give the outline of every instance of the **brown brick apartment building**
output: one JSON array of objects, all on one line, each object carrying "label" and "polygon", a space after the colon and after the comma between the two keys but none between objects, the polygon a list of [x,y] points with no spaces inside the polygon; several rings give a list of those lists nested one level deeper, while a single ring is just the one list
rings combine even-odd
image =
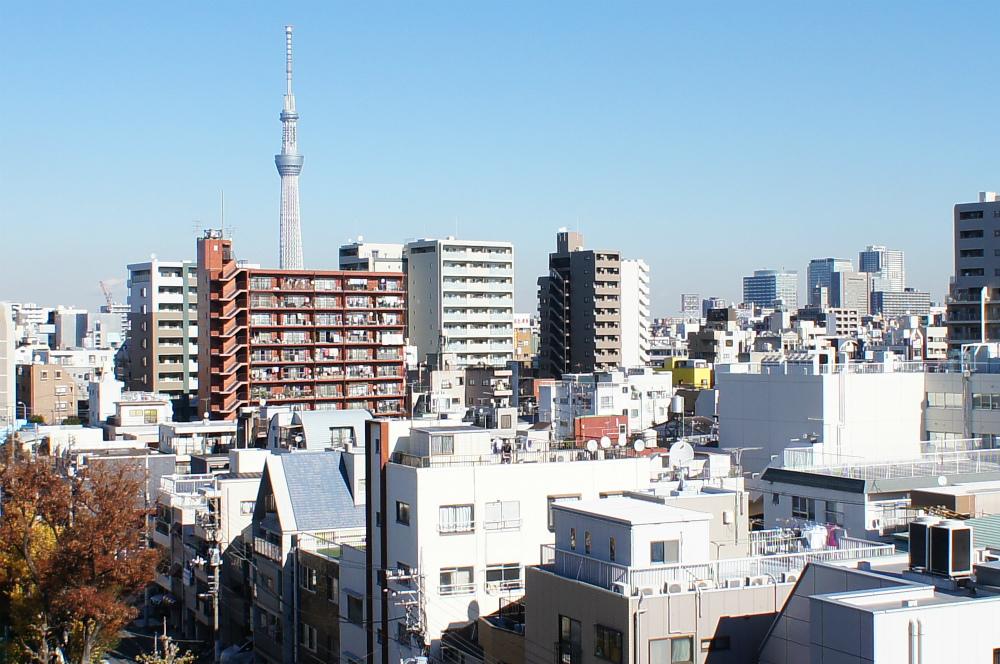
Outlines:
[{"label": "brown brick apartment building", "polygon": [[231,240],[212,230],[198,240],[198,385],[199,414],[215,419],[234,419],[240,408],[265,402],[290,405],[306,410],[363,408],[381,417],[405,414],[403,351],[405,329],[406,295],[402,273],[384,272],[281,270],[242,266],[234,258]]}]

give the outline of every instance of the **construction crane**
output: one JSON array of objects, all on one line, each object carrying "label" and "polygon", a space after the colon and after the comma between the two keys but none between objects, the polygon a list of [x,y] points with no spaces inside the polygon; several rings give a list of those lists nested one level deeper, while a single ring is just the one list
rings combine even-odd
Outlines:
[{"label": "construction crane", "polygon": [[111,312],[114,304],[115,304],[113,296],[110,289],[104,280],[100,280],[99,283],[102,292],[106,300],[108,311]]}]

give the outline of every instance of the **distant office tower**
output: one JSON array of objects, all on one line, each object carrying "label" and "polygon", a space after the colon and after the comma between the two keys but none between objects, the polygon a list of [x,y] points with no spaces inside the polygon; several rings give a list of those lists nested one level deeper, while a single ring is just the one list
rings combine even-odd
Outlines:
[{"label": "distant office tower", "polygon": [[57,307],[52,314],[52,320],[55,332],[53,349],[61,349],[82,348],[88,327],[88,314],[87,310],[68,307]]},{"label": "distant office tower", "polygon": [[403,245],[387,243],[382,244],[366,242],[360,236],[355,242],[343,245],[339,248],[339,266],[341,270],[388,272],[403,272],[402,261]]},{"label": "distant office tower", "polygon": [[853,265],[849,259],[833,258],[818,258],[810,261],[807,270],[807,298],[810,306],[823,308],[830,306],[829,299],[829,293],[832,287],[832,275],[836,272],[853,272]]},{"label": "distant office tower", "polygon": [[549,273],[538,279],[540,333],[539,370],[542,377],[560,377],[565,373],[585,373],[610,370],[619,367],[622,361],[621,322],[621,257],[619,251],[597,250],[584,250],[582,234],[562,229],[557,234],[557,251],[549,254]]},{"label": "distant office tower", "polygon": [[15,328],[12,309],[9,303],[0,301],[0,428],[4,428],[10,425],[17,417],[15,379]]},{"label": "distant office tower", "polygon": [[873,291],[871,295],[872,314],[881,314],[887,318],[910,315],[919,316],[924,316],[928,314],[930,309],[930,293],[907,289],[901,292],[885,291]]},{"label": "distant office tower", "polygon": [[190,261],[165,261],[154,258],[150,261],[128,265],[127,302],[130,308],[128,341],[124,377],[128,390],[160,393],[170,398],[175,416],[182,422],[195,413],[194,408],[198,390],[198,340],[197,317],[198,295],[196,265]]},{"label": "distant office tower", "polygon": [[698,316],[700,312],[701,301],[699,293],[686,293],[681,295],[681,314],[685,316]]},{"label": "distant office tower", "polygon": [[292,86],[292,26],[286,26],[286,91],[284,97],[284,105],[280,117],[283,127],[281,153],[275,156],[275,161],[281,180],[280,237],[280,269],[299,270],[303,268],[303,252],[301,234],[298,179],[303,165],[303,156],[298,153],[297,142],[297,122],[298,118]]},{"label": "distant office tower", "polygon": [[753,275],[743,278],[743,303],[764,307],[780,307],[791,312],[798,308],[798,274],[794,272],[771,270],[756,270]]},{"label": "distant office tower", "polygon": [[891,250],[879,245],[869,245],[866,250],[859,252],[859,271],[869,273],[872,278],[872,291],[880,291],[902,292],[905,287],[905,277],[904,252],[900,250]]},{"label": "distant office tower", "polygon": [[288,405],[294,410],[364,409],[378,416],[401,416],[405,411],[403,360],[406,300],[402,274],[394,273],[265,269],[240,265],[233,254],[231,241],[217,231],[209,231],[198,242],[199,413],[213,419],[234,419],[241,408],[263,402]]},{"label": "distant office tower", "polygon": [[621,323],[621,365],[625,367],[645,367],[649,360],[651,329],[649,290],[650,279],[648,266],[643,260],[622,260],[620,275],[621,307],[620,311]]},{"label": "distant office tower", "polygon": [[707,318],[709,311],[713,309],[726,309],[728,306],[728,301],[723,298],[713,297],[702,299],[701,308],[701,316]]},{"label": "distant office tower", "polygon": [[863,272],[846,271],[844,272],[835,272],[831,275],[828,306],[840,309],[855,310],[862,316],[870,314],[870,299],[871,277],[869,273]]},{"label": "distant office tower", "polygon": [[[1000,309],[1000,243],[1000,196],[992,192],[980,192],[978,203],[957,204],[954,208],[954,255],[955,267],[947,307],[947,322],[950,352],[957,353],[963,344],[996,341],[1000,339]],[[982,319],[985,310],[986,322]]]},{"label": "distant office tower", "polygon": [[406,271],[409,303],[408,326],[410,343],[417,347],[419,363],[437,364],[447,356],[454,368],[477,366],[505,367],[514,355],[513,308],[513,245],[508,242],[468,241],[448,238],[443,240],[425,239],[410,242],[404,248],[404,266]]}]

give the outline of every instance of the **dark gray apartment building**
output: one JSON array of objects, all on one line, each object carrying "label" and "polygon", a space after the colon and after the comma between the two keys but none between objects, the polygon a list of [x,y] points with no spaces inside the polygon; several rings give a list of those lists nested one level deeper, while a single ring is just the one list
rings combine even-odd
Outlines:
[{"label": "dark gray apartment building", "polygon": [[621,313],[621,256],[619,251],[584,249],[582,234],[561,229],[557,234],[557,250],[549,255],[549,274],[538,279],[540,331],[539,372],[542,377],[560,377],[565,373],[582,373],[611,370],[619,366],[622,360]]},{"label": "dark gray apartment building", "polygon": [[[947,305],[947,327],[950,353],[957,353],[963,344],[1000,340],[1000,196],[992,192],[980,192],[978,203],[961,203],[954,206],[954,251],[955,271],[952,280]],[[986,315],[985,325],[983,318],[984,311]]]}]

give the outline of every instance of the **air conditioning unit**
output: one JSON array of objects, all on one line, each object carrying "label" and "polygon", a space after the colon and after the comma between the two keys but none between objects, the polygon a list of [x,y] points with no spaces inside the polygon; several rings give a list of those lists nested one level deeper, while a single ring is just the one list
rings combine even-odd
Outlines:
[{"label": "air conditioning unit", "polygon": [[640,595],[649,596],[653,595],[657,591],[652,587],[646,586],[638,588],[638,590]]},{"label": "air conditioning unit", "polygon": [[746,580],[746,586],[763,586],[768,584],[769,577],[762,575],[758,575],[756,576],[748,576]]},{"label": "air conditioning unit", "polygon": [[794,583],[798,581],[801,572],[786,572],[781,574],[782,582],[787,583]]},{"label": "air conditioning unit", "polygon": [[629,596],[629,588],[627,584],[619,582],[614,582],[616,583],[612,583],[612,591],[623,596]]},{"label": "air conditioning unit", "polygon": [[684,585],[678,582],[668,582],[665,586],[665,592],[669,594],[674,594],[684,592],[686,589]]},{"label": "air conditioning unit", "polygon": [[699,590],[705,590],[714,589],[715,585],[714,581],[705,579],[707,580],[698,580],[694,581],[693,585],[694,589]]},{"label": "air conditioning unit", "polygon": [[724,581],[724,588],[742,588],[744,585],[744,578],[731,578]]}]

